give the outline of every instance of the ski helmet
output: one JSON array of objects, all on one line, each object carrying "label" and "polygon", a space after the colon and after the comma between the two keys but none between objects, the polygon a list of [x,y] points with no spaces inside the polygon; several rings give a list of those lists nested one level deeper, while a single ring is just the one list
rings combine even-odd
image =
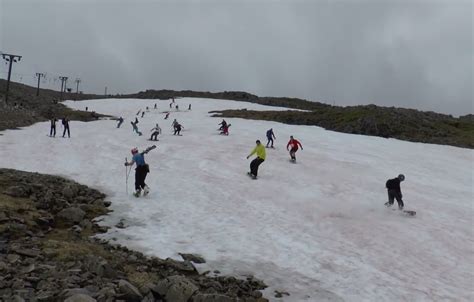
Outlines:
[{"label": "ski helmet", "polygon": [[131,152],[133,154],[134,154],[138,153],[138,149],[136,147],[132,149]]},{"label": "ski helmet", "polygon": [[405,176],[402,174],[400,174],[399,173],[398,178],[400,181],[404,181],[405,180]]}]

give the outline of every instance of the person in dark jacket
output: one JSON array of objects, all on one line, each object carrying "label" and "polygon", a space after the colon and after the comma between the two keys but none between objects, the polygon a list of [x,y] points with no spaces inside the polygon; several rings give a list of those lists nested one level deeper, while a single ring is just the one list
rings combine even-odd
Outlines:
[{"label": "person in dark jacket", "polygon": [[386,186],[388,193],[388,202],[385,203],[386,206],[389,207],[393,205],[395,199],[397,200],[398,204],[400,210],[403,210],[404,206],[404,203],[402,199],[402,195],[400,185],[401,182],[404,181],[405,177],[402,173],[396,177],[397,178],[387,180],[386,185]]},{"label": "person in dark jacket", "polygon": [[172,135],[181,135],[180,132],[182,129],[183,128],[184,128],[181,124],[177,123],[176,124],[174,127],[174,134]]},{"label": "person in dark jacket", "polygon": [[50,135],[51,137],[55,137],[56,131],[56,125],[57,119],[53,117],[51,120]]},{"label": "person in dark jacket", "polygon": [[62,137],[65,137],[66,131],[68,135],[68,138],[70,138],[70,132],[69,123],[69,119],[66,117],[65,116],[62,120],[63,128],[64,128]]},{"label": "person in dark jacket", "polygon": [[221,125],[219,129],[217,130],[221,130],[220,131],[227,126],[227,122],[223,119],[221,123],[217,124],[220,125]]},{"label": "person in dark jacket", "polygon": [[270,143],[271,143],[271,148],[274,148],[273,143],[274,145],[274,139],[276,139],[276,138],[274,134],[274,133],[272,128],[270,129],[266,132],[267,140],[266,148],[268,148]]},{"label": "person in dark jacket", "polygon": [[124,120],[123,117],[120,117],[118,120],[117,128],[121,128],[120,127]]}]

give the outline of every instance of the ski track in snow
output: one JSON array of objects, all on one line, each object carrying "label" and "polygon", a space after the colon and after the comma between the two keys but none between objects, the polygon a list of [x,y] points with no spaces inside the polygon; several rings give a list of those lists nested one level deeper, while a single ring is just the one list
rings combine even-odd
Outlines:
[{"label": "ski track in snow", "polygon": [[[20,131],[8,129],[0,139],[0,166],[10,168],[65,176],[103,191],[112,202],[113,212],[104,218],[103,223],[113,227],[122,217],[128,226],[124,229],[112,228],[104,237],[151,255],[180,259],[178,252],[202,254],[208,262],[197,267],[201,270],[214,269],[241,277],[250,274],[262,279],[271,286],[263,292],[268,298],[281,301],[473,301],[474,268],[473,211],[473,151],[455,147],[425,144],[327,131],[319,127],[286,125],[274,122],[226,118],[231,125],[229,136],[217,135],[219,118],[210,118],[209,110],[244,108],[255,110],[289,110],[242,102],[199,99],[177,99],[179,106],[185,108],[191,102],[193,111],[172,112],[167,121],[161,112],[169,110],[169,100],[96,100],[65,103],[72,107],[125,117],[122,128],[116,129],[116,121],[102,120],[87,123],[72,121],[70,125],[72,139],[61,138],[62,124],[57,124],[57,138],[48,138],[49,122],[38,123]],[[151,188],[150,196],[138,199],[125,195],[125,157],[131,158],[130,149],[136,145],[141,150],[154,143],[149,141],[150,129],[158,122],[163,131],[156,148],[145,157],[152,170],[146,181]],[[410,218],[382,206],[386,199],[385,181],[400,173],[407,175],[402,188],[407,209],[417,210],[417,217]],[[267,159],[260,167],[258,180],[251,180],[246,174],[251,160],[245,158],[254,146],[256,138],[266,144],[265,131],[273,127],[276,136],[275,149],[267,149]],[[297,164],[291,164],[285,147],[290,134],[302,142],[304,149],[297,152]],[[150,109],[138,125],[144,136],[133,134],[130,123],[139,109],[152,108],[156,102],[159,110]],[[185,128],[181,137],[171,135],[171,123],[175,117]],[[282,299],[273,298],[274,289],[288,291],[291,295]],[[129,180],[129,193],[133,192],[134,174],[132,170]]]}]

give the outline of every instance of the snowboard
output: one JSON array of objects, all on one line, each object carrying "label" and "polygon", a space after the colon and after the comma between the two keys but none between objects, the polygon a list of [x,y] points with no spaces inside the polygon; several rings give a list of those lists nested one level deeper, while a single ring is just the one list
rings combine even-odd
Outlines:
[{"label": "snowboard", "polygon": [[403,214],[407,216],[414,216],[416,215],[416,211],[410,210],[400,210],[396,208],[392,208],[393,211],[398,211]]},{"label": "snowboard", "polygon": [[251,178],[255,180],[257,179],[257,177],[253,175],[249,172],[247,172],[247,175]]}]

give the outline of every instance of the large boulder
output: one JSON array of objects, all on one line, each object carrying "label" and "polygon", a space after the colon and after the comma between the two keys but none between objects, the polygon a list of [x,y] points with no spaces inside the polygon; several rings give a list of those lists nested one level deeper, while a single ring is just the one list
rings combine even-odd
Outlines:
[{"label": "large boulder", "polygon": [[70,207],[60,211],[57,215],[57,219],[61,222],[67,225],[71,225],[79,223],[82,221],[86,213],[82,210],[80,208],[74,207]]},{"label": "large boulder", "polygon": [[88,295],[84,294],[76,294],[70,297],[63,301],[68,302],[92,302],[97,301],[97,300]]},{"label": "large boulder", "polygon": [[124,298],[126,301],[130,301],[132,302],[137,301],[137,302],[142,300],[144,298],[143,297],[139,290],[134,286],[127,281],[125,280],[119,280],[118,286],[119,288],[119,292],[124,295],[120,297]]},{"label": "large boulder", "polygon": [[152,291],[158,294],[163,297],[165,301],[187,302],[192,295],[198,290],[198,287],[188,279],[185,277],[176,275],[160,280],[155,287],[151,288]]}]

